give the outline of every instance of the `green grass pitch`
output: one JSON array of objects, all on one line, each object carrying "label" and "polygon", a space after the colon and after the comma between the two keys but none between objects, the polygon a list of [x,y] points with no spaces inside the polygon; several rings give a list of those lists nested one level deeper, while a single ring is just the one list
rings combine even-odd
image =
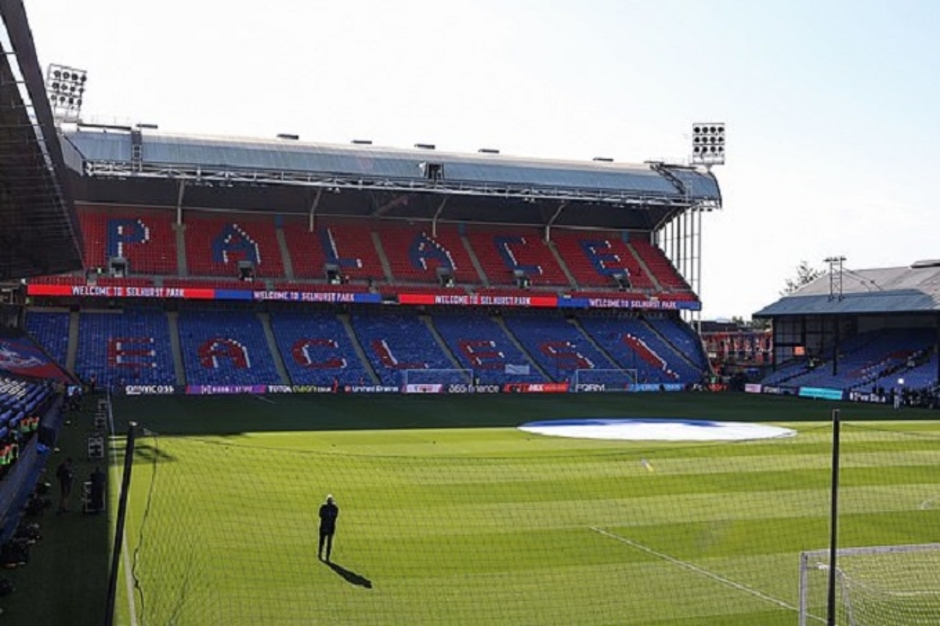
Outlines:
[{"label": "green grass pitch", "polygon": [[[131,418],[149,431],[138,439],[127,529],[127,571],[121,572],[117,624],[151,624],[450,624],[793,625],[797,618],[799,552],[828,546],[831,430],[825,421],[834,405],[844,414],[840,544],[850,546],[940,541],[940,430],[931,413],[743,395],[622,394],[545,396],[170,398],[120,399],[115,406],[119,432]],[[768,421],[798,429],[791,439],[728,443],[659,443],[566,439],[526,434],[514,426],[535,419],[606,416]],[[334,494],[341,508],[332,566],[317,560],[316,510],[327,493]]]}]

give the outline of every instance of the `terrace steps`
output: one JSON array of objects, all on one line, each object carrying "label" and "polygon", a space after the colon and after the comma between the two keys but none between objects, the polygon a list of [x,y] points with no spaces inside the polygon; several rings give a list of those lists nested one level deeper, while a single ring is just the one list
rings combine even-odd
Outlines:
[{"label": "terrace steps", "polygon": [[365,353],[352,326],[348,312],[336,315],[342,323],[360,361],[370,378],[373,385],[380,385],[381,381],[371,362]]},{"label": "terrace steps", "polygon": [[514,346],[524,355],[527,360],[539,373],[545,380],[550,381],[554,380],[542,366],[529,352],[507,325],[500,315],[490,317],[501,329]]},{"label": "terrace steps", "polygon": [[270,351],[278,374],[283,384],[288,385],[292,382],[287,372],[281,352],[278,348],[271,324],[270,314],[266,312],[259,312],[257,315],[262,325],[264,332],[267,345]]},{"label": "terrace steps", "polygon": [[285,234],[280,222],[278,220],[275,230],[275,235],[283,262],[284,274],[288,281],[294,281],[294,274],[293,265]]},{"label": "terrace steps", "polygon": [[167,312],[170,335],[170,344],[176,380],[177,385],[186,386],[186,377],[179,336],[178,321],[179,314],[176,310]]},{"label": "terrace steps", "polygon": [[80,319],[78,311],[73,311],[70,313],[69,326],[69,335],[67,356],[65,366],[66,370],[73,373],[75,372],[79,341],[79,321]]},{"label": "terrace steps", "polygon": [[470,258],[474,268],[477,273],[484,288],[488,288],[490,284],[487,276],[469,240],[464,233],[460,233],[459,237]]},{"label": "terrace steps", "polygon": [[466,367],[461,364],[440,333],[434,324],[431,316],[427,315],[422,315],[421,318],[427,326],[435,341],[455,369],[463,369]]},{"label": "terrace steps", "polygon": [[605,347],[595,340],[593,336],[585,330],[578,319],[573,316],[566,321],[574,326],[583,337],[599,352],[607,359],[608,363],[611,368],[619,369],[621,367],[616,359],[607,351]]}]

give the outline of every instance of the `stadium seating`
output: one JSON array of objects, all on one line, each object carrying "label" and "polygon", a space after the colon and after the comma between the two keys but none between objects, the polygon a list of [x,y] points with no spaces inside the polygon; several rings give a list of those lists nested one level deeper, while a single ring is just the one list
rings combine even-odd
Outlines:
[{"label": "stadium seating", "polygon": [[46,352],[60,365],[65,365],[68,351],[70,316],[69,312],[50,312],[37,309],[29,310],[26,320],[26,330]]},{"label": "stadium seating", "polygon": [[363,384],[370,380],[341,321],[331,312],[285,312],[272,313],[271,323],[284,364],[293,383],[323,386],[330,386],[335,381],[342,385],[351,384]]},{"label": "stadium seating", "polygon": [[591,343],[577,328],[562,317],[554,315],[517,314],[504,316],[505,323],[529,354],[541,364],[544,370],[557,381],[569,380],[576,369],[611,369],[619,367],[594,347]]},{"label": "stadium seating", "polygon": [[253,263],[255,276],[280,278],[284,276],[283,262],[273,220],[269,218],[250,218],[242,216],[231,216],[227,218],[219,218],[200,216],[192,216],[185,219],[186,253],[188,271],[191,276],[239,276],[238,261],[247,261]]},{"label": "stadium seating", "polygon": [[642,319],[631,317],[612,317],[584,316],[581,320],[582,327],[624,368],[637,370],[638,382],[652,384],[675,383],[685,384],[700,382],[703,373],[686,361],[675,349],[671,347],[651,328]]},{"label": "stadium seating", "polygon": [[515,283],[514,271],[519,270],[525,273],[532,285],[570,287],[570,283],[549,248],[543,241],[540,233],[537,229],[509,228],[477,228],[468,230],[466,235],[483,270],[490,284],[497,285],[511,285]]},{"label": "stadium seating", "polygon": [[407,370],[436,369],[452,369],[454,366],[437,343],[424,321],[412,313],[355,313],[351,315],[352,324],[360,344],[384,385],[401,385],[403,381],[402,371]]},{"label": "stadium seating", "polygon": [[642,259],[665,292],[691,292],[691,288],[674,267],[663,251],[642,238],[631,239],[630,244]]},{"label": "stadium seating", "polygon": [[372,239],[372,228],[363,222],[344,221],[320,222],[314,232],[309,231],[306,223],[294,220],[285,222],[284,232],[290,255],[295,278],[325,279],[325,264],[336,265],[340,274],[354,280],[364,281],[370,278],[376,281],[385,281],[385,274]]},{"label": "stadium seating", "polygon": [[525,353],[521,352],[499,325],[485,314],[470,312],[437,313],[433,319],[436,328],[452,352],[464,368],[473,370],[481,384],[495,384],[533,382],[546,382],[544,378]]},{"label": "stadium seating", "polygon": [[641,291],[651,289],[653,284],[648,274],[619,234],[606,232],[588,233],[576,233],[557,230],[553,233],[553,241],[577,283],[582,286],[615,288],[614,274],[626,271],[632,289]]},{"label": "stadium seating", "polygon": [[176,380],[170,345],[169,324],[165,313],[158,309],[125,309],[123,313],[109,312],[82,312],[79,321],[79,333],[75,367],[76,373],[83,379],[88,381],[93,375],[101,385],[120,384],[175,384]]},{"label": "stadium seating", "polygon": [[[786,385],[846,389],[865,389],[878,384],[888,389],[897,385],[897,378],[906,376],[907,360],[918,352],[930,349],[936,333],[930,329],[886,329],[855,335],[842,342],[837,374],[832,374],[832,360],[822,361],[816,366],[786,380]],[[769,375],[764,384],[773,384],[774,377]]]},{"label": "stadium seating", "polygon": [[645,319],[646,323],[688,360],[698,373],[709,368],[707,356],[699,336],[686,324],[672,318],[657,316],[647,316]]},{"label": "stadium seating", "polygon": [[440,226],[436,236],[432,236],[430,225],[424,227],[390,224],[383,224],[378,231],[395,282],[429,283],[438,284],[437,268],[443,267],[451,270],[456,283],[466,285],[480,284],[480,278],[458,233],[452,226]]},{"label": "stadium seating", "polygon": [[123,257],[128,260],[131,274],[177,275],[177,249],[172,214],[166,211],[157,212],[126,209],[116,210],[103,210],[84,208],[77,211],[85,242],[85,263],[87,268],[106,268],[111,257]]},{"label": "stadium seating", "polygon": [[181,348],[188,385],[228,385],[281,384],[281,380],[268,346],[261,321],[254,312],[247,311],[186,310],[180,312],[178,322]]}]

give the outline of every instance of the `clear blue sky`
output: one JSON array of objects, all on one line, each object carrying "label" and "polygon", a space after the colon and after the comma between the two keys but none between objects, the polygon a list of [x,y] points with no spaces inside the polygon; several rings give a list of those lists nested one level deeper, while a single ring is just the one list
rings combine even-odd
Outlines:
[{"label": "clear blue sky", "polygon": [[346,142],[356,137],[398,147],[428,141],[445,150],[474,151],[483,145],[526,156],[588,159],[602,154],[623,162],[688,158],[692,122],[721,120],[728,124],[728,164],[717,170],[726,208],[704,219],[702,294],[705,318],[744,316],[774,301],[802,259],[822,269],[825,256],[846,255],[848,269],[910,265],[915,260],[940,257],[940,214],[931,199],[940,145],[940,1],[574,0],[400,0],[271,0],[261,3],[238,0],[84,0],[25,0],[41,63],[68,63],[90,71],[85,113],[103,120],[158,123],[162,130],[267,137],[286,131],[311,141]]}]

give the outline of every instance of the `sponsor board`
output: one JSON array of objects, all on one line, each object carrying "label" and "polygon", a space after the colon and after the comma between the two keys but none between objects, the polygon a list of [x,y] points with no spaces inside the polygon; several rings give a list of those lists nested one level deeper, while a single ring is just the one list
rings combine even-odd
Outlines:
[{"label": "sponsor board", "polygon": [[759,394],[762,393],[762,385],[755,383],[746,383],[743,390],[747,393],[755,393]]},{"label": "sponsor board", "polygon": [[245,394],[264,394],[267,390],[267,385],[187,385],[184,392],[189,395],[222,395]]},{"label": "sponsor board", "polygon": [[657,392],[662,391],[669,392],[682,391],[686,387],[682,384],[672,383],[659,384],[653,383],[639,383],[631,386],[631,390],[639,392]]},{"label": "sponsor board", "polygon": [[776,386],[762,385],[761,393],[765,394],[776,395],[794,395],[796,389]]},{"label": "sponsor board", "polygon": [[849,400],[857,402],[883,404],[887,403],[887,397],[876,394],[853,391],[849,393]]},{"label": "sponsor board", "polygon": [[419,383],[417,384],[408,384],[404,386],[403,392],[408,394],[417,393],[443,393],[443,384],[437,383]]},{"label": "sponsor board", "polygon": [[840,389],[809,387],[800,387],[798,394],[800,397],[804,397],[816,399],[833,400],[842,400],[844,397],[844,391]]},{"label": "sponsor board", "polygon": [[459,394],[476,393],[485,394],[500,393],[501,389],[499,385],[494,384],[488,385],[449,384],[446,386],[446,393]]},{"label": "sponsor board", "polygon": [[169,395],[178,393],[177,387],[173,385],[143,385],[135,384],[133,385],[124,385],[124,394],[130,396],[149,395]]},{"label": "sponsor board", "polygon": [[560,383],[508,383],[503,386],[503,391],[507,393],[566,393],[569,389],[569,382],[562,382]]},{"label": "sponsor board", "polygon": [[379,385],[347,385],[342,388],[345,393],[400,393],[401,389],[397,386]]},{"label": "sponsor board", "polygon": [[267,393],[272,394],[295,394],[318,393],[333,393],[334,389],[330,386],[318,385],[267,385]]}]

